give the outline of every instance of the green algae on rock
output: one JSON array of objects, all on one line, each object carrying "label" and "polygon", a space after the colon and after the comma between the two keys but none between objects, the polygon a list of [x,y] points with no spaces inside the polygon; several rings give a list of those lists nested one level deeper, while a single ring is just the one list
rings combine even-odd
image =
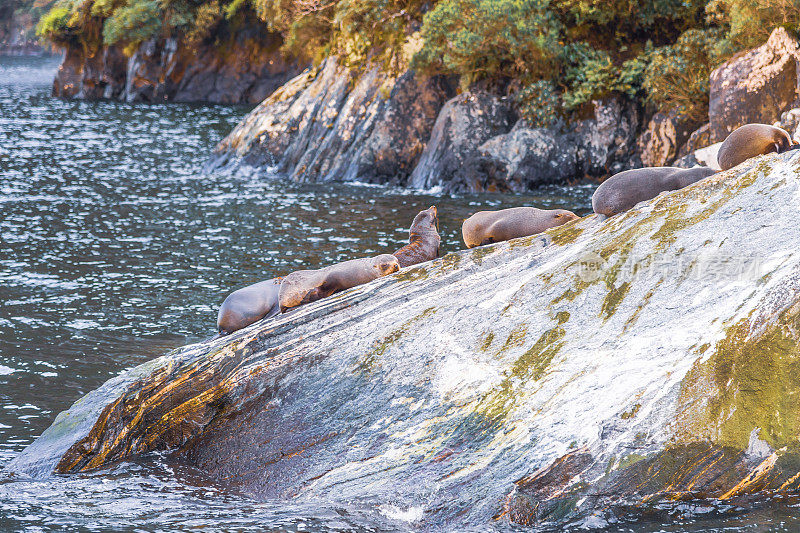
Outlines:
[{"label": "green algae on rock", "polygon": [[[354,502],[371,509],[388,501],[423,512],[415,527],[484,528],[497,521],[528,525],[548,523],[600,526],[638,515],[667,517],[670,509],[695,502],[746,507],[773,495],[800,491],[800,414],[797,407],[800,328],[800,204],[799,155],[790,153],[762,157],[678,191],[667,193],[610,220],[587,216],[568,228],[569,238],[559,239],[557,231],[542,237],[495,244],[480,254],[468,249],[370,283],[211,342],[194,345],[122,374],[76,404],[8,467],[15,472],[44,476],[55,470],[67,474],[101,468],[151,452],[197,469],[217,484],[260,498]],[[581,272],[583,258],[601,257],[600,272]]]}]

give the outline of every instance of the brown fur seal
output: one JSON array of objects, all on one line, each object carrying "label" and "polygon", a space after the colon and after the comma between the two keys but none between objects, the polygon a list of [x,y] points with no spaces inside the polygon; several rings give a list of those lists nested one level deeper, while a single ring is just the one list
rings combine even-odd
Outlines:
[{"label": "brown fur seal", "polygon": [[592,196],[592,205],[595,213],[612,216],[630,209],[640,202],[652,199],[662,192],[680,189],[711,175],[717,171],[707,167],[697,167],[689,169],[670,167],[651,167],[624,171],[616,174],[602,183]]},{"label": "brown fur seal", "polygon": [[440,238],[438,231],[438,213],[435,205],[419,213],[414,219],[411,225],[409,243],[392,254],[396,257],[401,268],[421,263],[435,259],[439,256]]},{"label": "brown fur seal", "polygon": [[393,255],[385,254],[374,257],[357,259],[343,262],[317,270],[306,270],[294,272],[285,277],[280,287],[279,298],[280,307],[282,312],[294,307],[321,299],[336,293],[371,281],[383,276],[396,272],[400,269],[399,262]]},{"label": "brown fur seal", "polygon": [[469,248],[536,234],[564,224],[579,217],[573,213],[564,209],[546,210],[529,207],[517,207],[495,211],[481,211],[474,214],[464,221],[462,225],[462,234],[465,244]]},{"label": "brown fur seal", "polygon": [[280,312],[279,301],[279,292],[282,278],[275,278],[248,286],[233,292],[223,302],[218,313],[217,326],[220,334],[224,335],[232,333],[262,319],[274,316]]},{"label": "brown fur seal", "polygon": [[728,170],[751,158],[773,152],[782,153],[790,149],[792,143],[790,135],[784,129],[765,124],[746,124],[733,131],[725,140],[719,149],[717,159],[722,170]]}]

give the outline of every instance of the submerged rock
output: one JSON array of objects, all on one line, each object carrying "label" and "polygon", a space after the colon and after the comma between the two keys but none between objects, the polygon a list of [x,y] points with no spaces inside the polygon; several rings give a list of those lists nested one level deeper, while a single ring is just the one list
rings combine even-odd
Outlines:
[{"label": "submerged rock", "polygon": [[762,499],[799,490],[800,384],[800,227],[795,223],[800,202],[800,156],[793,152],[763,156],[608,219],[589,216],[541,235],[455,253],[249,327],[222,339],[183,348],[113,379],[58,416],[52,427],[7,467],[14,472],[39,476],[96,469],[152,451],[168,452],[167,459],[198,468],[216,483],[257,497],[375,507],[389,501],[402,508],[423,509],[418,527],[485,527],[497,520],[520,524],[569,523],[597,526],[693,504],[747,506]]}]

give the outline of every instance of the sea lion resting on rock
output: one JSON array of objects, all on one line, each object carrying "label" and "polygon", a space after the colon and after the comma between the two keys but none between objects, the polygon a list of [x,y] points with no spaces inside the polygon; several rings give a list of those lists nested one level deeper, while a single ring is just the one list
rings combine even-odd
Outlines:
[{"label": "sea lion resting on rock", "polygon": [[592,196],[592,205],[595,213],[612,216],[630,209],[640,202],[652,199],[662,192],[680,189],[711,175],[717,171],[707,167],[696,167],[689,169],[684,169],[673,167],[651,167],[624,171],[616,174],[602,183]]},{"label": "sea lion resting on rock", "polygon": [[440,238],[438,231],[438,213],[435,205],[418,213],[411,224],[409,243],[392,254],[396,257],[401,268],[421,263],[435,259],[439,256]]},{"label": "sea lion resting on rock", "polygon": [[280,312],[279,301],[279,292],[282,278],[275,278],[248,286],[233,292],[223,302],[218,313],[217,326],[221,335],[230,334],[262,319],[274,316]]},{"label": "sea lion resting on rock", "polygon": [[719,149],[717,159],[722,170],[728,170],[751,158],[773,152],[782,153],[792,148],[792,141],[789,133],[780,128],[765,124],[746,124],[733,131],[725,140]]},{"label": "sea lion resting on rock", "polygon": [[481,211],[474,214],[464,221],[462,225],[462,234],[465,244],[469,248],[536,234],[564,224],[579,217],[573,213],[564,209],[546,210],[529,207],[517,207],[495,211]]},{"label": "sea lion resting on rock", "polygon": [[357,259],[344,262],[316,270],[306,270],[294,272],[285,277],[280,287],[279,298],[280,307],[282,312],[294,307],[321,299],[341,291],[357,286],[398,271],[400,267],[398,260],[392,255],[384,254],[374,257]]}]

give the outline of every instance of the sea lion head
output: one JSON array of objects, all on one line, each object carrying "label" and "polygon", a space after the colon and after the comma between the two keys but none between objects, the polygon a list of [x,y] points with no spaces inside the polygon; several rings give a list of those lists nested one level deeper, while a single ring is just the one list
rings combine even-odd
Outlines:
[{"label": "sea lion head", "polygon": [[378,273],[378,277],[385,276],[396,272],[400,270],[400,266],[396,256],[389,254],[383,254],[372,258],[372,266]]},{"label": "sea lion head", "polygon": [[418,213],[411,224],[410,233],[410,237],[412,238],[416,235],[422,235],[434,233],[438,234],[439,226],[438,211],[436,206],[430,206],[429,208]]},{"label": "sea lion head", "polygon": [[559,226],[567,223],[580,217],[570,211],[562,209],[556,209],[551,211],[551,215],[553,219],[555,226]]}]

